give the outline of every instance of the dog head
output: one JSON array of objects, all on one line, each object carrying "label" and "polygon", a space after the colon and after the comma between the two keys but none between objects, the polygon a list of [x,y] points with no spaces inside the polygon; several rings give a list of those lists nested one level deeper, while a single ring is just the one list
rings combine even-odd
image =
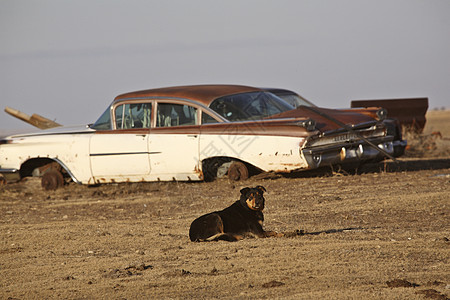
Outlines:
[{"label": "dog head", "polygon": [[247,187],[240,190],[241,194],[240,201],[242,205],[247,207],[252,210],[259,211],[263,211],[265,203],[265,198],[263,197],[263,193],[267,191],[266,190],[263,186],[257,186],[253,188]]}]

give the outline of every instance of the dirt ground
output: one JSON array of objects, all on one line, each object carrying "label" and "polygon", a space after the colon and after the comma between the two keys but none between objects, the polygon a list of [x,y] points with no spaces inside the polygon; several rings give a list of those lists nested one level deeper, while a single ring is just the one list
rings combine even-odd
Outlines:
[{"label": "dirt ground", "polygon": [[[225,179],[208,183],[167,182],[107,185],[92,187],[70,184],[57,191],[44,192],[37,178],[0,187],[0,299],[140,299],[144,298],[299,299],[450,299],[450,140],[450,111],[431,111],[428,115],[428,122],[423,136],[430,142],[420,149],[420,143],[412,143],[407,156],[395,164],[391,161],[365,166],[355,175],[331,171],[304,173],[269,179],[252,178],[243,182],[231,182]],[[246,239],[236,242],[190,242],[188,237],[189,223],[202,214],[224,208],[238,199],[241,187],[263,185],[267,190],[264,228],[281,232],[305,231],[304,235],[278,238]],[[443,138],[429,138],[428,134],[439,129]]]}]

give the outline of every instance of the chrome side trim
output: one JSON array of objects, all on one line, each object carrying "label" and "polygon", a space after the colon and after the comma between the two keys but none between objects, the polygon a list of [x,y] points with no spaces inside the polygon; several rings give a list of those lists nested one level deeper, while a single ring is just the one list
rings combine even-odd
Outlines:
[{"label": "chrome side trim", "polygon": [[0,174],[4,174],[6,173],[8,174],[20,172],[19,171],[18,169],[0,169]]},{"label": "chrome side trim", "polygon": [[81,185],[83,183],[79,181],[72,173],[66,165],[65,167],[65,164],[57,158],[50,158],[53,160],[59,164],[60,164],[63,169],[67,172],[74,182],[76,182],[76,183]]},{"label": "chrome side trim", "polygon": [[0,169],[0,174],[6,181],[7,182],[16,182],[20,180],[21,179],[19,170],[17,169]]}]

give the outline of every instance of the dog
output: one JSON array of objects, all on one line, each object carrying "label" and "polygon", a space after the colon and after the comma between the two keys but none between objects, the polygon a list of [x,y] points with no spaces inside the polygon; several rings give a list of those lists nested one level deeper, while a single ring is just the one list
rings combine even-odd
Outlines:
[{"label": "dog", "polygon": [[265,231],[262,226],[264,217],[262,212],[265,206],[265,199],[262,194],[267,190],[262,186],[257,186],[253,188],[247,187],[240,190],[240,199],[235,202],[230,206],[222,210],[203,215],[194,220],[191,224],[189,232],[190,241],[211,241],[215,240],[236,241],[248,236],[254,236],[262,238],[275,236],[280,238],[284,234],[271,231]]}]

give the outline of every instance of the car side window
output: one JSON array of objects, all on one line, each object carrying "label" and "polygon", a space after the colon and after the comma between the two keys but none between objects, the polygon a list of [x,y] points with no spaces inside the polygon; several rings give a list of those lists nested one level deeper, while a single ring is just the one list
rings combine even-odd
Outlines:
[{"label": "car side window", "polygon": [[202,120],[202,124],[206,124],[217,123],[219,122],[214,118],[208,114],[206,112],[202,111],[202,115],[201,120]]},{"label": "car side window", "polygon": [[147,128],[150,128],[151,122],[151,103],[133,103],[131,104],[124,104],[117,106],[115,110],[115,114],[116,128],[119,129]]},{"label": "car side window", "polygon": [[188,105],[167,103],[158,103],[157,107],[156,122],[156,127],[168,127],[175,126],[196,125],[198,124],[197,117],[197,109],[194,107]]}]

